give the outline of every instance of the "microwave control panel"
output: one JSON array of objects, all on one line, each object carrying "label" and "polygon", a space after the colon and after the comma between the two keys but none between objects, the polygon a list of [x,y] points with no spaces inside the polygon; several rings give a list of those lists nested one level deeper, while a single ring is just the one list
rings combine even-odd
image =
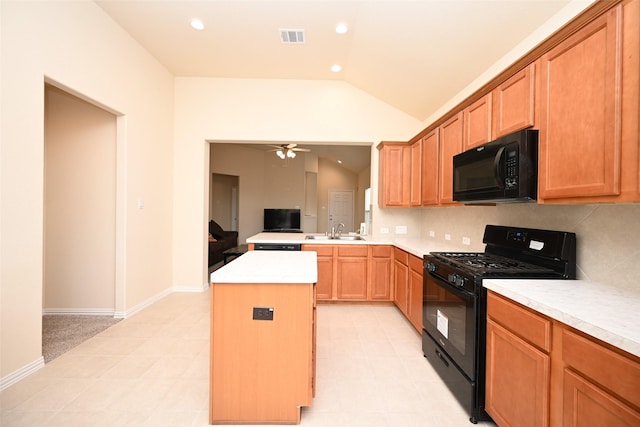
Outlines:
[{"label": "microwave control panel", "polygon": [[518,184],[518,151],[517,147],[508,147],[506,150],[506,161],[505,188],[510,189],[517,188]]}]

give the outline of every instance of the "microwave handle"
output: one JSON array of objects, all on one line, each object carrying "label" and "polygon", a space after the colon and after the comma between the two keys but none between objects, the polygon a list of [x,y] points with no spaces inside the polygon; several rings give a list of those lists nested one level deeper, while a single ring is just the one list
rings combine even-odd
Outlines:
[{"label": "microwave handle", "polygon": [[503,163],[502,159],[504,155],[505,146],[501,146],[497,152],[494,161],[494,169],[495,177],[501,188],[504,188],[505,185],[502,179],[503,174],[502,167]]}]

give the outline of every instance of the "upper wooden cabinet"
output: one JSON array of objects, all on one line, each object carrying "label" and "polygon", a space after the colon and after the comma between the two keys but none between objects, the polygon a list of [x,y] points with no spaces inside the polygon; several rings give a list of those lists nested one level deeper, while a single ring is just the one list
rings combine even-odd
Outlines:
[{"label": "upper wooden cabinet", "polygon": [[462,152],[463,142],[463,113],[461,112],[448,120],[440,126],[439,167],[439,204],[453,204],[453,156]]},{"label": "upper wooden cabinet", "polygon": [[492,112],[492,95],[488,94],[464,109],[464,144],[463,151],[473,148],[488,142],[491,140]]},{"label": "upper wooden cabinet", "polygon": [[422,180],[422,141],[417,141],[410,146],[410,181],[410,206],[420,206],[422,203],[422,194],[421,190]]},{"label": "upper wooden cabinet", "polygon": [[630,201],[638,201],[638,118],[639,44],[638,40],[640,7],[637,0],[623,1],[588,24],[541,57],[540,62],[541,79],[539,165],[539,200],[544,203],[576,203]]},{"label": "upper wooden cabinet", "polygon": [[492,94],[493,99],[492,104],[492,140],[513,132],[534,126],[535,122],[535,64],[532,64],[514,75],[495,89]]},{"label": "upper wooden cabinet", "polygon": [[411,173],[411,150],[409,145],[404,142],[383,142],[378,146],[379,154],[379,203],[380,207],[407,207],[410,203]]},{"label": "upper wooden cabinet", "polygon": [[421,142],[422,147],[421,154],[422,158],[421,169],[421,202],[423,206],[434,205],[438,205],[439,171],[438,165],[439,157],[439,130],[436,128],[424,137]]}]

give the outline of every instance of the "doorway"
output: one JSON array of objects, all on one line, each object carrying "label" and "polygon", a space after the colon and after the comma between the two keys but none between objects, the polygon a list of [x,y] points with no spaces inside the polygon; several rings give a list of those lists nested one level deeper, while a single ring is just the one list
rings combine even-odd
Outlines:
[{"label": "doorway", "polygon": [[116,307],[116,166],[117,116],[52,85],[45,84],[44,149],[44,245],[43,314],[103,315],[114,316]]},{"label": "doorway", "polygon": [[340,223],[344,224],[343,232],[348,232],[355,231],[354,226],[354,190],[329,190],[328,205],[328,225],[330,231],[333,227],[337,227]]},{"label": "doorway", "polygon": [[209,199],[210,201],[209,218],[212,219],[221,226],[224,230],[231,231],[238,231],[239,176],[211,173],[210,195]]}]

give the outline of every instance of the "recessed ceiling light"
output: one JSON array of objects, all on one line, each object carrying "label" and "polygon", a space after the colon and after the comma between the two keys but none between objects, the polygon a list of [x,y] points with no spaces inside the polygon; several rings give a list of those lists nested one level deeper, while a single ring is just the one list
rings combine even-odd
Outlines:
[{"label": "recessed ceiling light", "polygon": [[203,30],[204,28],[204,23],[199,19],[192,19],[190,23],[193,28],[197,30]]},{"label": "recessed ceiling light", "polygon": [[338,163],[341,164],[343,163],[341,160],[337,160]]},{"label": "recessed ceiling light", "polygon": [[344,23],[340,23],[336,25],[335,30],[337,34],[345,34],[348,30],[348,28],[346,24]]},{"label": "recessed ceiling light", "polygon": [[336,64],[335,64],[331,66],[331,71],[335,73],[341,72],[342,68],[340,65]]}]

